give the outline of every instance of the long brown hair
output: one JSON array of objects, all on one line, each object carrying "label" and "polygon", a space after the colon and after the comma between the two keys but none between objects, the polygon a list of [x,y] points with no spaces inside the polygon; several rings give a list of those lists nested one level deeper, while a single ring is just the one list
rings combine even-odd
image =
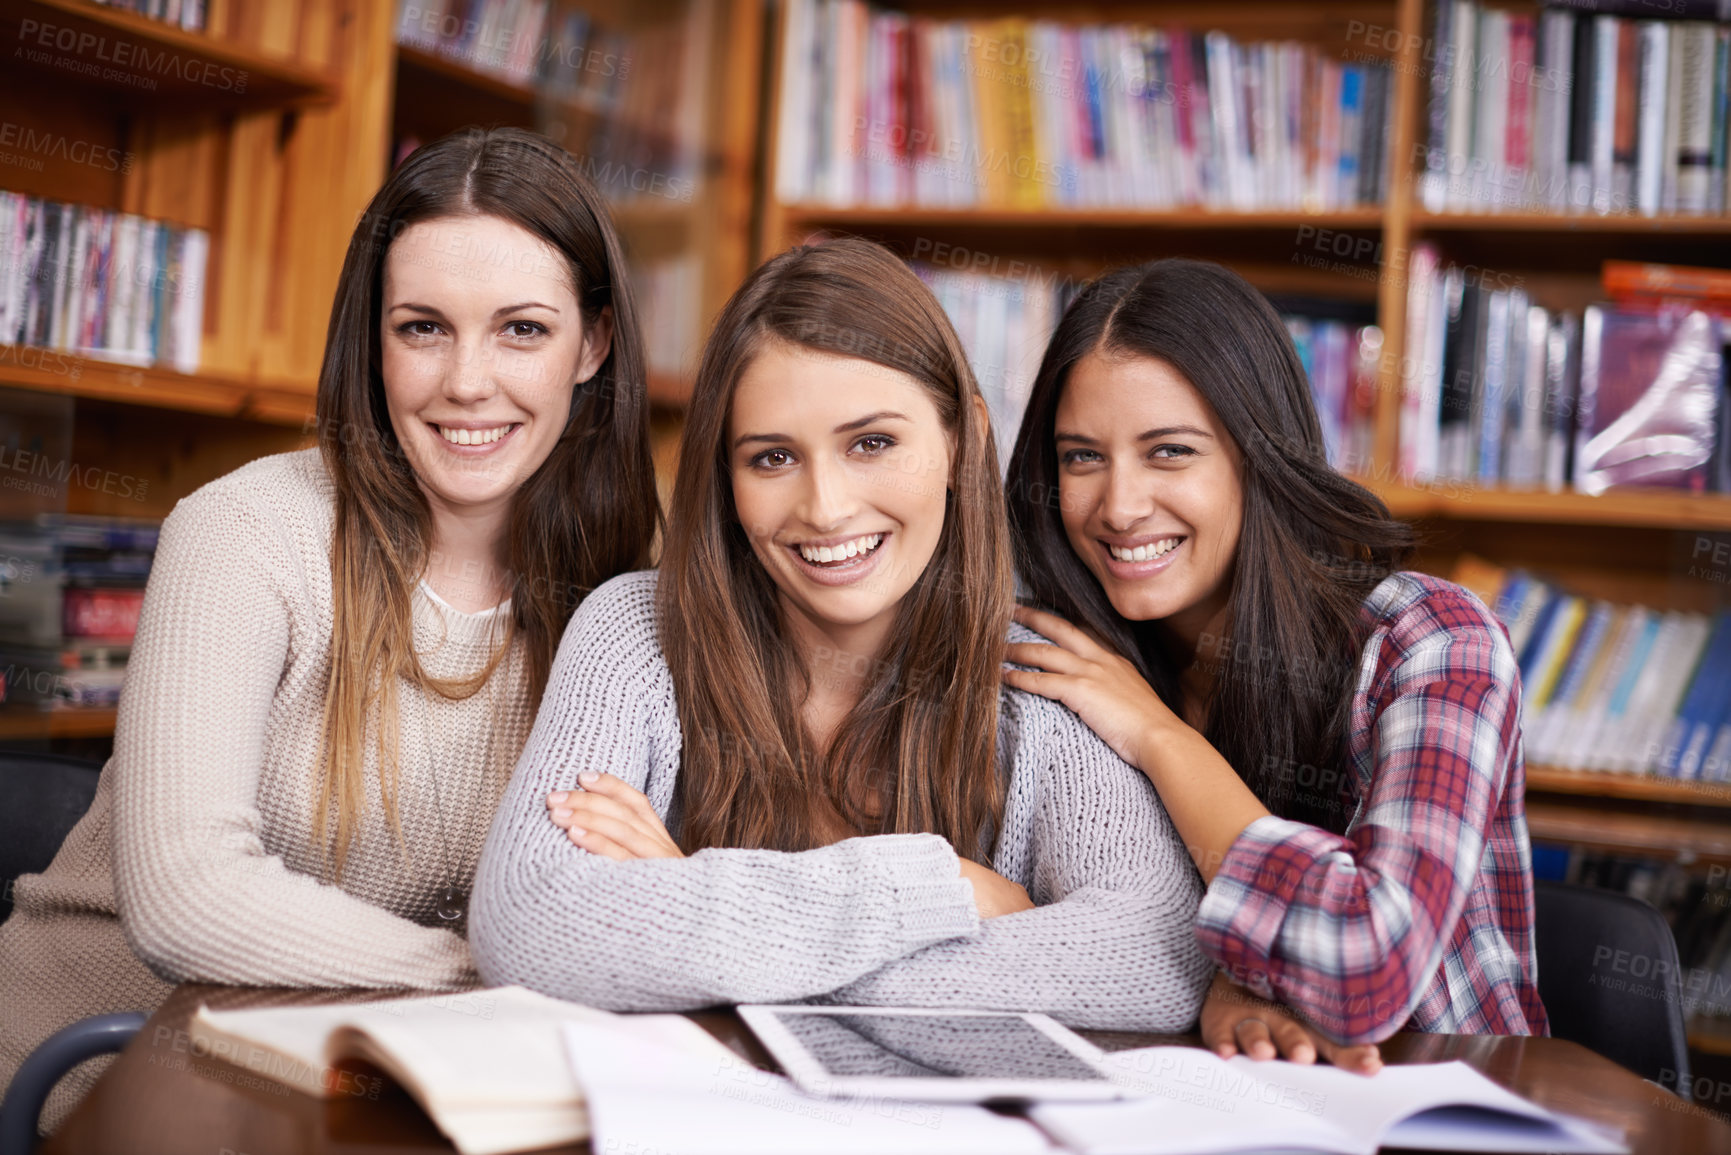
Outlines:
[{"label": "long brown hair", "polygon": [[[324,699],[325,776],[313,829],[330,832],[338,874],[365,803],[364,752],[369,716],[374,720],[386,814],[395,827],[397,678],[453,699],[471,695],[486,683],[517,637],[523,639],[531,703],[538,703],[565,625],[582,596],[610,577],[646,565],[660,516],[650,453],[642,339],[617,237],[601,198],[572,157],[543,136],[517,129],[469,129],[413,152],[376,193],[351,238],[335,297],[317,395],[320,449],[335,490],[332,660]],[[565,256],[585,326],[610,306],[614,325],[610,353],[595,375],[575,388],[566,426],[547,459],[511,497],[506,546],[512,613],[488,664],[468,678],[441,681],[426,674],[412,645],[411,594],[429,562],[431,511],[389,421],[381,370],[382,274],[390,244],[409,226],[435,217],[490,215],[518,224]]]},{"label": "long brown hair", "polygon": [[[1267,300],[1235,272],[1212,263],[1169,258],[1113,271],[1089,285],[1065,312],[1043,358],[1022,422],[1008,474],[1009,512],[1020,570],[1033,599],[1100,634],[1135,663],[1164,701],[1182,716],[1179,675],[1193,657],[1215,666],[1216,680],[1203,734],[1272,812],[1339,831],[1351,816],[1353,798],[1295,790],[1305,768],[1339,769],[1344,752],[1358,652],[1367,633],[1360,606],[1372,587],[1403,564],[1414,543],[1412,528],[1392,518],[1382,500],[1330,467],[1307,378],[1287,331]],[[1094,352],[1156,358],[1174,367],[1205,398],[1243,455],[1243,522],[1232,574],[1227,637],[1206,640],[1203,655],[1174,653],[1157,622],[1130,622],[1117,614],[1100,585],[1073,551],[1061,520],[1055,414],[1071,369]]]},{"label": "long brown hair", "polygon": [[[824,844],[825,817],[836,815],[860,833],[931,832],[945,836],[963,857],[982,859],[1001,818],[1003,790],[996,755],[1001,660],[1012,606],[1012,574],[995,451],[964,350],[940,305],[909,268],[886,249],[860,239],[786,251],[757,269],[723,309],[705,349],[687,416],[658,592],[659,634],[674,681],[684,742],[678,794],[682,846],[689,851],[711,846],[798,850]],[[734,508],[726,433],[733,395],[744,370],[769,342],[778,342],[872,362],[913,378],[927,389],[955,446],[944,523],[934,555],[897,610],[894,625],[862,696],[821,752],[802,722],[800,708],[813,679],[787,637],[775,584],[754,554]],[[878,814],[859,797],[861,779],[871,785]]]}]

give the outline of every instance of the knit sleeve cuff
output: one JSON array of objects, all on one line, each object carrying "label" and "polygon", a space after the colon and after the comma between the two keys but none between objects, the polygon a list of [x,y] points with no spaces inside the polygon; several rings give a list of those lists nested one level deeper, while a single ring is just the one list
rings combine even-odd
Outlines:
[{"label": "knit sleeve cuff", "polygon": [[891,901],[898,916],[898,935],[911,950],[958,937],[977,935],[981,925],[971,884],[960,876],[958,857],[946,839],[931,834],[912,835],[885,835],[871,839],[891,893]]}]

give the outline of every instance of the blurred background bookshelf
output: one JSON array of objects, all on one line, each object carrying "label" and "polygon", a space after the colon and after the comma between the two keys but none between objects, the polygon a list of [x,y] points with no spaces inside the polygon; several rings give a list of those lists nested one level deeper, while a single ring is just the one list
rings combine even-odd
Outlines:
[{"label": "blurred background bookshelf", "polygon": [[[0,30],[19,46],[0,81],[0,193],[103,212],[95,229],[196,231],[204,268],[171,297],[198,289],[195,350],[118,341],[0,339],[0,482],[14,475],[20,451],[49,465],[0,493],[0,522],[29,529],[50,558],[67,526],[124,529],[165,516],[180,496],[251,458],[306,444],[329,302],[350,230],[390,166],[418,145],[469,123],[544,130],[576,155],[614,208],[646,321],[658,459],[666,476],[708,320],[756,262],[794,243],[844,233],[880,238],[913,261],[958,322],[1007,443],[1050,325],[1086,279],[1115,264],[1173,254],[1220,260],[1239,270],[1277,303],[1311,371],[1338,461],[1423,531],[1419,568],[1472,581],[1493,601],[1510,574],[1527,574],[1584,601],[1710,618],[1730,605],[1731,496],[1723,492],[1725,368],[1718,353],[1718,428],[1668,430],[1707,455],[1648,484],[1585,484],[1582,429],[1562,428],[1561,474],[1522,471],[1503,428],[1481,396],[1487,362],[1427,345],[1452,270],[1478,276],[1477,310],[1503,318],[1502,387],[1519,396],[1508,358],[1517,315],[1560,332],[1562,373],[1594,305],[1639,314],[1667,295],[1611,293],[1606,264],[1731,268],[1726,24],[1669,18],[1641,4],[1348,0],[986,5],[970,0],[845,3],[809,0],[310,0],[302,5],[193,0],[0,0]],[[1701,905],[1692,887],[1731,862],[1731,782],[1629,770],[1572,769],[1531,760],[1527,798],[1534,842],[1575,856],[1610,855],[1657,864],[1678,912]],[[0,706],[0,741],[101,754],[114,725],[112,705],[40,707],[17,697]],[[1477,449],[1446,463],[1422,447],[1441,437],[1443,361],[1469,383],[1461,400]],[[1707,292],[1665,306],[1669,316],[1709,313],[1722,343],[1725,301]],[[0,558],[0,605],[29,583]],[[112,662],[108,641],[76,643]]]}]

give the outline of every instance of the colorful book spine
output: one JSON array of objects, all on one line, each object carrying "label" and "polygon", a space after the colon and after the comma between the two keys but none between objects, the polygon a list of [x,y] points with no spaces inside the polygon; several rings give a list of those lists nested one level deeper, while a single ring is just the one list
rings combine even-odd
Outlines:
[{"label": "colorful book spine", "polygon": [[209,254],[208,233],[97,208],[41,200],[21,194],[0,191],[0,345],[31,345],[68,351],[82,356],[137,365],[161,364],[189,374],[198,371],[204,316],[204,286]]},{"label": "colorful book spine", "polygon": [[1721,215],[1731,210],[1727,189],[1731,168],[1731,4],[1700,0],[1653,4],[1630,0],[1547,0],[1536,17],[1464,0],[1438,0],[1429,9],[1434,61],[1421,97],[1426,105],[1420,127],[1419,200],[1429,211],[1551,211],[1571,213]]},{"label": "colorful book spine", "polygon": [[[1392,72],[1377,58],[1342,64],[1317,45],[1240,40],[1216,30],[1012,19],[913,19],[854,0],[789,0],[783,22],[776,192],[785,203],[1017,207],[1095,207],[1336,210],[1381,201],[1387,182]],[[886,166],[914,168],[912,179],[874,180]],[[943,177],[922,176],[920,169],[936,164]],[[806,116],[820,109],[816,128]]]}]

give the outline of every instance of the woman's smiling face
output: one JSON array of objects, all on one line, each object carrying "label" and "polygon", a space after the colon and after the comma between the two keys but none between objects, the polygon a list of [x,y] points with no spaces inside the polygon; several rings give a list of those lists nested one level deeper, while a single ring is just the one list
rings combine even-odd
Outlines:
[{"label": "woman's smiling face", "polygon": [[1056,409],[1055,432],[1062,520],[1072,548],[1098,580],[1117,613],[1128,620],[1163,622],[1191,646],[1228,603],[1243,514],[1241,454],[1213,411],[1193,385],[1164,360],[1095,352],[1085,356],[1072,368]]},{"label": "woman's smiling face", "polygon": [[429,219],[410,226],[392,243],[384,264],[380,335],[384,391],[392,427],[429,500],[451,510],[472,510],[502,503],[546,461],[569,418],[574,387],[597,372],[611,348],[611,310],[587,324],[580,312],[568,260],[553,247],[515,222],[480,214]]},{"label": "woman's smiling face", "polygon": [[945,522],[952,442],[927,388],[912,377],[872,362],[771,341],[754,357],[741,376],[731,402],[727,438],[735,510],[755,554],[779,589],[784,605],[830,636],[842,630],[853,636],[847,649],[874,652],[900,603],[927,567],[939,543]]}]

